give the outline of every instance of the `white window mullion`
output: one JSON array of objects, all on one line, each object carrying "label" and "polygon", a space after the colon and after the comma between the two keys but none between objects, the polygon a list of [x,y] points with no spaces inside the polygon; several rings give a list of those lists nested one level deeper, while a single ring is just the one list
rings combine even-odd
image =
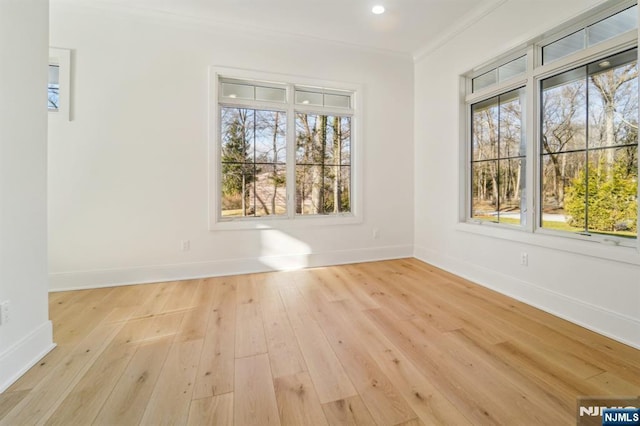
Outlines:
[{"label": "white window mullion", "polygon": [[536,88],[536,81],[532,76],[538,59],[535,46],[530,46],[527,51],[528,62],[527,65],[527,74],[528,76],[526,88],[527,98],[525,105],[525,112],[522,117],[526,127],[526,138],[527,142],[526,157],[526,211],[524,229],[529,232],[533,232],[536,228],[538,219],[537,208],[537,200],[539,196],[538,171],[537,145],[539,129],[537,116],[538,112],[538,96]]},{"label": "white window mullion", "polygon": [[287,114],[287,170],[286,174],[287,184],[287,215],[289,219],[295,218],[296,198],[296,172],[295,167],[296,161],[296,143],[295,120],[294,97],[295,90],[293,85],[288,85],[287,98],[288,103]]}]

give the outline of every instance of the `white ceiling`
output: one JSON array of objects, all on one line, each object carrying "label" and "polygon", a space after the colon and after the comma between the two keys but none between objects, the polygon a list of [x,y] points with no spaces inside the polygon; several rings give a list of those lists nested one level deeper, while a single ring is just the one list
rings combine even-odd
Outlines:
[{"label": "white ceiling", "polygon": [[[101,0],[100,3],[146,11],[162,12],[221,24],[237,26],[242,29],[275,32],[342,42],[360,46],[388,50],[412,55],[433,47],[506,0]],[[385,5],[386,11],[383,15],[373,15],[370,10],[375,3]]]}]

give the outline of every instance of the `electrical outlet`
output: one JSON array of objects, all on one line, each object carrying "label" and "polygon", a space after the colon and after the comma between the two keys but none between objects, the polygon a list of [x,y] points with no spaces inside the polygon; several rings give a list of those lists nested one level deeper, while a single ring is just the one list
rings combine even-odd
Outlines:
[{"label": "electrical outlet", "polygon": [[378,239],[379,237],[379,228],[373,228],[372,234],[372,238],[374,239]]},{"label": "electrical outlet", "polygon": [[0,325],[4,325],[8,323],[10,318],[10,301],[7,300],[0,303]]},{"label": "electrical outlet", "polygon": [[181,251],[189,251],[190,249],[190,240],[182,240],[180,245]]},{"label": "electrical outlet", "polygon": [[528,266],[528,253],[525,252],[521,252],[520,258],[520,262],[522,266]]}]

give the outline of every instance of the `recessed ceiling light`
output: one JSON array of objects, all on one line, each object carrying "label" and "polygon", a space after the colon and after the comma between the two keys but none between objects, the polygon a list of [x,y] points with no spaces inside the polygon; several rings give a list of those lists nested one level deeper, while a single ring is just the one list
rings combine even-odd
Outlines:
[{"label": "recessed ceiling light", "polygon": [[372,13],[377,14],[377,15],[381,14],[385,12],[385,10],[384,6],[380,5],[374,5],[372,9]]},{"label": "recessed ceiling light", "polygon": [[238,95],[231,93],[233,94],[229,94],[228,97],[231,98],[236,98],[237,96]]},{"label": "recessed ceiling light", "polygon": [[610,61],[605,60],[605,61],[600,62],[598,65],[603,68],[607,67],[611,65]]},{"label": "recessed ceiling light", "polygon": [[302,104],[309,104],[309,100],[304,100],[303,99]]}]

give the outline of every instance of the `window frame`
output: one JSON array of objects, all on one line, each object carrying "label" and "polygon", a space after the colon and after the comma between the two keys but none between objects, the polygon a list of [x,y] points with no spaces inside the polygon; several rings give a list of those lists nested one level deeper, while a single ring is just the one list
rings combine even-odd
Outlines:
[{"label": "window frame", "polygon": [[[518,231],[534,231],[531,227],[532,221],[528,213],[533,209],[530,182],[531,166],[529,162],[531,151],[532,123],[530,119],[531,113],[524,113],[522,119],[525,130],[526,145],[525,166],[525,203],[524,222],[518,225],[506,223],[499,223],[479,220],[472,217],[472,207],[473,197],[471,188],[472,180],[472,124],[473,120],[472,113],[472,105],[521,88],[525,88],[526,101],[525,110],[530,111],[532,100],[530,95],[532,82],[530,75],[533,66],[531,58],[532,48],[519,49],[502,57],[498,60],[480,68],[465,76],[461,77],[465,88],[462,104],[464,121],[462,131],[465,136],[463,140],[464,146],[463,150],[464,154],[461,159],[464,163],[464,178],[460,183],[461,188],[460,193],[464,195],[461,199],[459,222],[494,227],[505,228]],[[498,68],[522,56],[527,56],[526,72],[506,80],[484,88],[473,93],[473,79],[493,69]]]},{"label": "window frame", "polygon": [[[542,228],[541,219],[541,204],[542,166],[540,159],[540,141],[542,129],[540,108],[542,97],[541,83],[544,79],[618,53],[638,47],[638,29],[626,32],[543,65],[542,60],[542,47],[637,4],[634,0],[626,0],[622,2],[608,2],[527,43],[525,48],[518,48],[484,65],[460,76],[460,168],[462,172],[460,182],[459,213],[457,229],[487,236],[521,242],[636,264],[640,264],[640,236],[634,239],[598,234],[585,235]],[[522,118],[526,126],[527,147],[526,152],[526,224],[519,226],[472,219],[471,155],[472,143],[472,126],[471,105],[507,92],[522,86],[526,88],[526,116]],[[525,75],[486,87],[473,94],[472,79],[494,68],[499,67],[524,54],[527,56],[527,71]],[[638,190],[640,196],[640,184]]]},{"label": "window frame", "polygon": [[[543,80],[592,63],[610,56],[638,47],[637,38],[633,41],[626,41],[613,47],[608,46],[604,51],[594,52],[585,50],[574,63],[565,63],[561,68],[534,72],[536,103],[535,113],[537,118],[535,139],[536,149],[535,156],[536,170],[535,181],[535,200],[541,200],[543,179],[542,181],[543,165],[540,160],[541,154],[539,146],[542,135],[542,124],[539,116],[541,112],[540,107],[542,100],[542,92],[541,85]],[[585,241],[592,241],[610,245],[635,248],[640,252],[640,231],[635,239],[625,238],[610,235],[593,233],[588,235],[563,231],[554,230],[542,227],[541,220],[541,205],[537,205],[535,211],[535,232],[545,235],[553,235]],[[640,51],[637,61],[640,68]],[[640,225],[640,214],[636,220]],[[640,184],[638,184],[638,190],[640,194]],[[640,195],[638,200],[640,206]]]},{"label": "window frame", "polygon": [[[363,221],[362,209],[363,205],[362,153],[363,149],[362,114],[362,84],[339,82],[296,76],[217,66],[211,66],[209,72],[209,183],[208,187],[209,209],[209,230],[282,229],[315,226],[356,224]],[[286,182],[287,214],[255,217],[222,217],[221,212],[221,188],[222,178],[221,155],[221,136],[220,109],[224,107],[245,107],[251,109],[277,110],[286,112]],[[295,211],[295,166],[296,162],[295,130],[296,112],[315,114],[346,116],[351,117],[351,173],[350,212],[334,214],[298,215]],[[231,99],[219,100],[220,80],[235,80],[286,88],[286,102],[252,101]],[[327,94],[349,93],[351,97],[351,108],[328,107],[312,105],[295,104],[295,88],[304,90],[312,88]]]}]

